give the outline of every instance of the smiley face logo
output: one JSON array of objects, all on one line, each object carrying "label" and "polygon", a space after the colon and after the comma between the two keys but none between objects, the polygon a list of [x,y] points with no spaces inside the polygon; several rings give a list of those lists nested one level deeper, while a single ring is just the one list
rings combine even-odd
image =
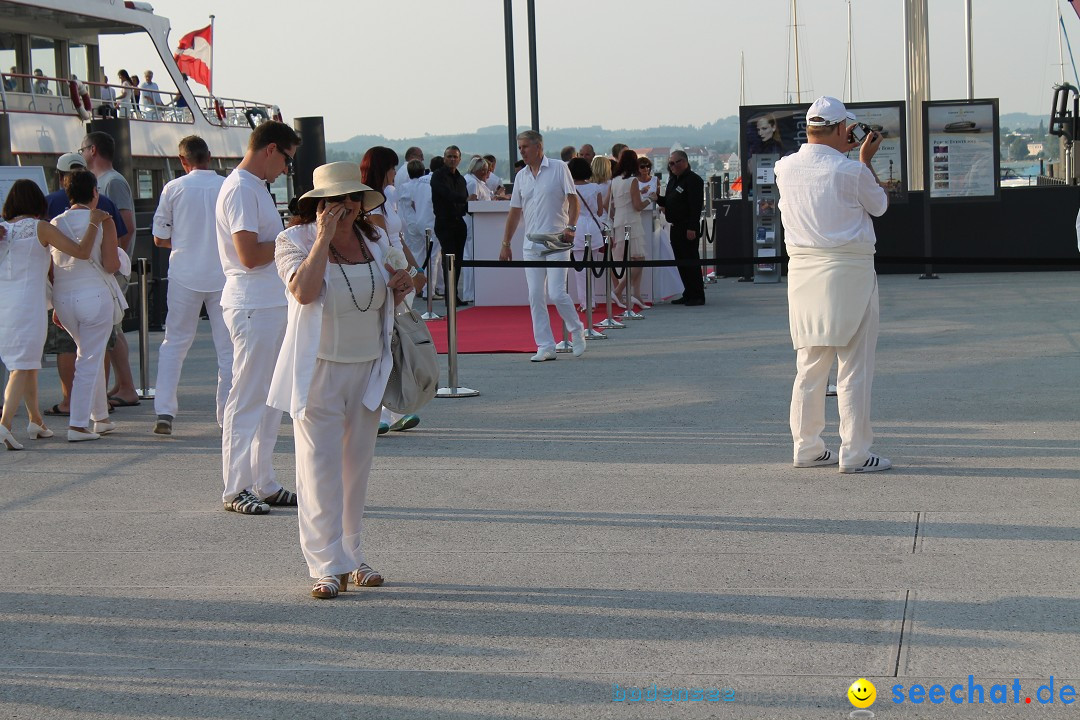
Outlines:
[{"label": "smiley face logo", "polygon": [[873,704],[876,699],[876,689],[874,685],[863,677],[852,683],[848,690],[848,698],[854,707],[862,709],[868,708]]}]

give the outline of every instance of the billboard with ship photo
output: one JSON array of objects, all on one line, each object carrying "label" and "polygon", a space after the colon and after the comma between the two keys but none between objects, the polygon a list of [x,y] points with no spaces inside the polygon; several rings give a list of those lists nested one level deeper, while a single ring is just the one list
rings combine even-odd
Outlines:
[{"label": "billboard with ship photo", "polygon": [[995,200],[999,198],[999,153],[998,104],[996,99],[976,100],[932,101],[924,103],[923,112],[925,132],[926,184],[932,200]]}]

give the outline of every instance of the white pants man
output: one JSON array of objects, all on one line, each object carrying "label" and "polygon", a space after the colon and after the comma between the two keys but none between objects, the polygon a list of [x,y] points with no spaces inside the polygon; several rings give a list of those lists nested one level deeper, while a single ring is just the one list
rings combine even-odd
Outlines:
[{"label": "white pants man", "polygon": [[266,402],[276,360],[284,338],[287,316],[285,306],[255,309],[224,308],[223,315],[233,346],[233,380],[224,411],[222,450],[224,485],[223,501],[228,504],[245,489],[262,499],[270,498],[283,489],[277,481],[272,463],[272,457],[283,412],[269,407]]},{"label": "white pants man", "polygon": [[870,458],[873,433],[870,421],[871,399],[876,347],[879,329],[879,309],[878,292],[875,284],[866,312],[855,334],[846,347],[816,346],[797,349],[797,375],[794,383],[790,411],[790,423],[794,444],[794,461],[796,466],[812,465],[827,452],[821,434],[825,426],[825,399],[830,369],[834,358],[838,360],[837,395],[840,420],[839,429],[841,440],[839,463],[842,468],[859,468]]},{"label": "white pants man", "polygon": [[[567,291],[567,267],[529,267],[525,269],[529,293],[529,299],[534,337],[538,350],[532,361],[552,360],[557,357],[555,353],[555,342],[547,306],[549,301],[554,304],[561,318],[571,332],[575,355],[579,356],[585,351],[584,326],[577,313],[572,299]],[[525,239],[522,256],[525,261],[547,260],[554,261],[569,261],[569,251],[547,255],[541,254],[543,247]]]},{"label": "white pants man", "polygon": [[178,411],[177,388],[183,363],[197,333],[200,310],[205,304],[217,357],[218,373],[216,395],[216,417],[219,427],[223,424],[224,410],[232,382],[233,346],[220,304],[222,292],[200,292],[189,289],[176,282],[169,282],[167,294],[168,310],[165,323],[165,337],[159,352],[156,386],[155,414],[169,417],[168,431],[159,434],[171,434],[171,420]]}]

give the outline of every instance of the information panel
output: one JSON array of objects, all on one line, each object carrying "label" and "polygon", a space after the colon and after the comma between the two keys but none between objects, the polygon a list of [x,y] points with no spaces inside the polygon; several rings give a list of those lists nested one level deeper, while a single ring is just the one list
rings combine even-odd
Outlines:
[{"label": "information panel", "polygon": [[923,116],[925,132],[925,185],[931,200],[980,201],[1000,199],[999,179],[999,112],[997,99],[932,101],[923,103]]}]

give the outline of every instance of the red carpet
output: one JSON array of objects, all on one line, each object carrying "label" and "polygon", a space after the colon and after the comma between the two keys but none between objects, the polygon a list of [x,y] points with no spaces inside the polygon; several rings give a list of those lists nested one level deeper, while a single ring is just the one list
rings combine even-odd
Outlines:
[{"label": "red carpet", "polygon": [[[458,353],[535,353],[537,348],[532,333],[531,315],[528,306],[496,306],[492,307],[472,307],[459,310],[457,314]],[[427,323],[439,353],[444,355],[447,351],[447,322],[444,318]],[[556,342],[562,341],[562,330],[561,319],[553,306],[548,307]],[[602,307],[594,311],[594,323],[606,318],[606,309]],[[617,316],[622,310],[613,306],[613,311]]]}]

